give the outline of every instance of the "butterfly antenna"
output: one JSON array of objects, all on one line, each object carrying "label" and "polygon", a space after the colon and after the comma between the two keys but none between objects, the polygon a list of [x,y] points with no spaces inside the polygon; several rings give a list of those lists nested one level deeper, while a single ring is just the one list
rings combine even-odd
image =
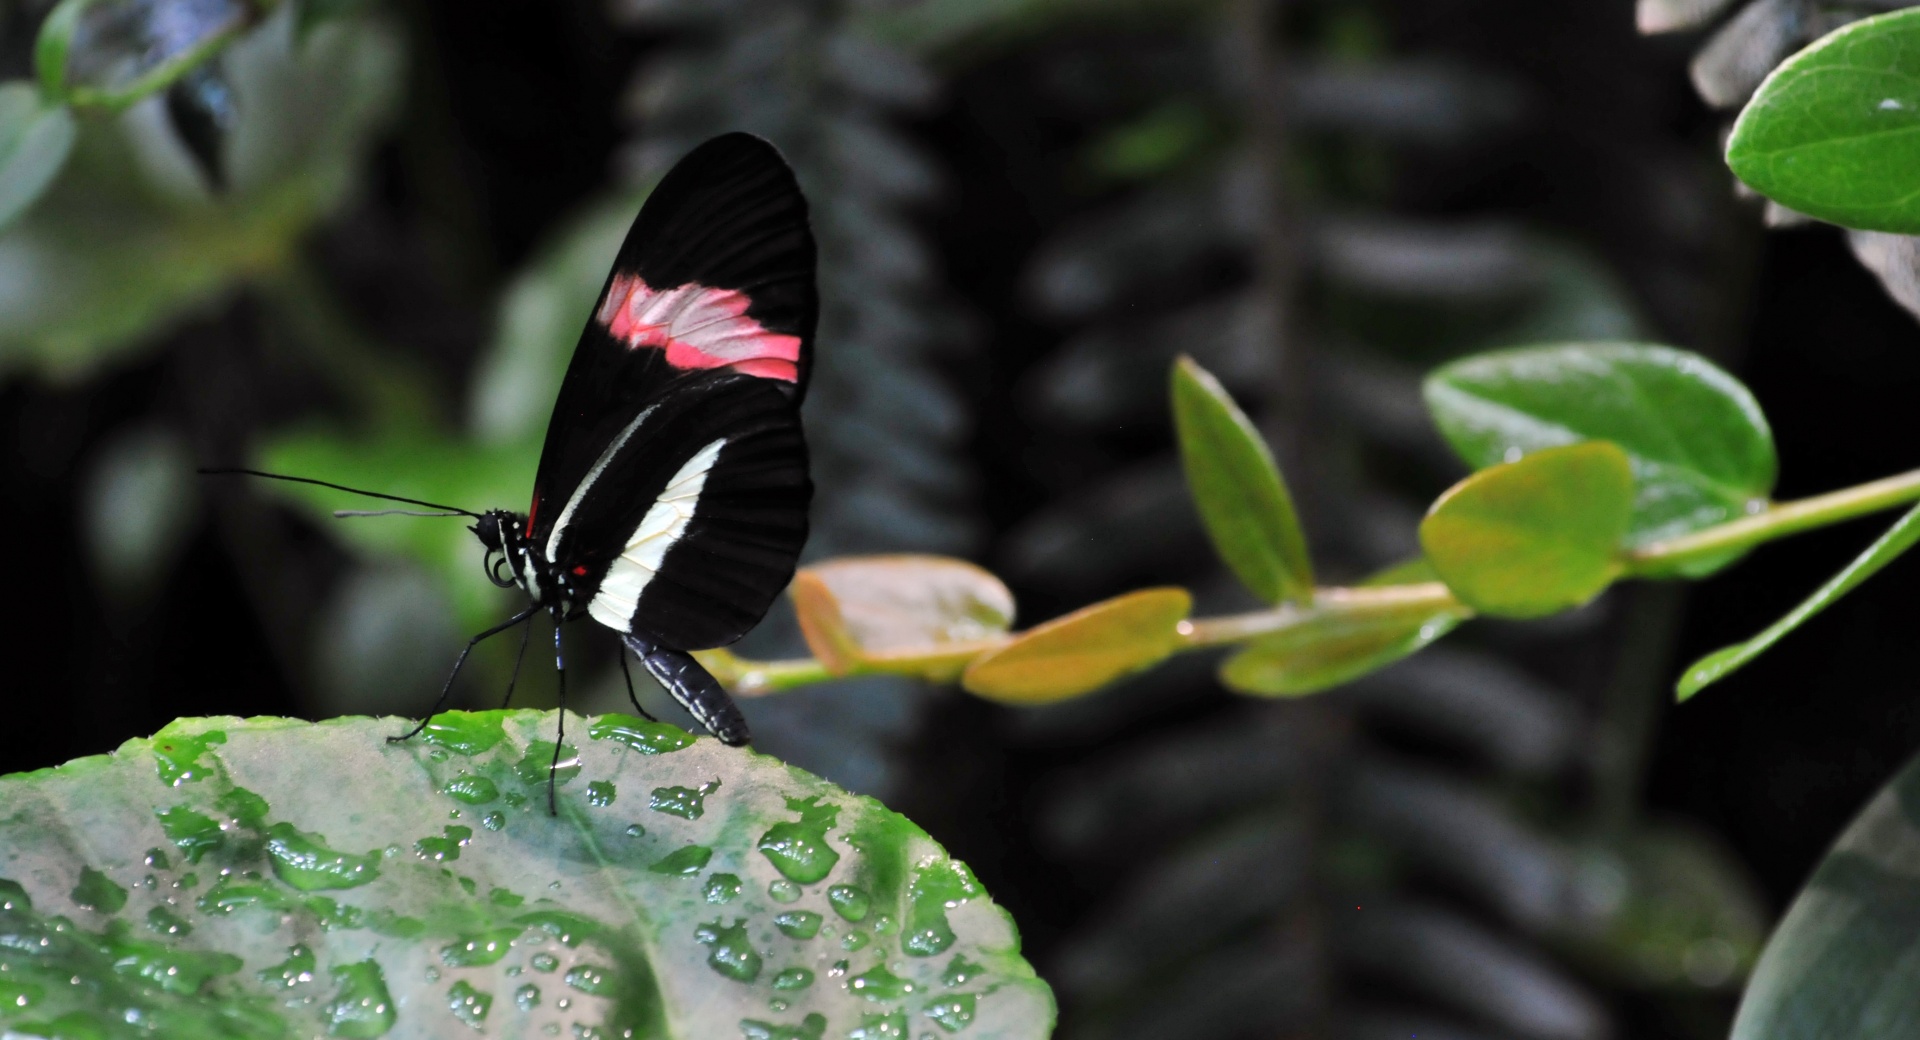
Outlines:
[{"label": "butterfly antenna", "polygon": [[471,515],[463,512],[433,512],[399,509],[386,509],[382,510],[333,510],[332,515],[336,518],[373,517],[397,515],[419,517],[450,517]]},{"label": "butterfly antenna", "polygon": [[[277,480],[315,485],[373,498],[426,507],[447,512],[440,514],[413,514],[418,515],[455,515],[481,519],[483,514],[451,506],[349,487],[321,480],[242,468],[201,468],[196,471],[202,475],[246,475]],[[374,512],[359,513],[344,511],[347,515],[382,515]]]}]

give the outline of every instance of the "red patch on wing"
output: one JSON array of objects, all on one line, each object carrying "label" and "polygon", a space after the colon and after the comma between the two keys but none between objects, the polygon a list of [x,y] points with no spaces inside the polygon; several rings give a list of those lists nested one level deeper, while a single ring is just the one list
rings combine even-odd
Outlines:
[{"label": "red patch on wing", "polygon": [[588,569],[583,565],[578,565],[572,569],[572,573],[578,576],[583,576],[588,573]]},{"label": "red patch on wing", "polygon": [[541,499],[540,495],[537,491],[531,502],[525,528],[525,536],[531,539],[537,514]]},{"label": "red patch on wing", "polygon": [[728,367],[747,375],[797,383],[801,338],[769,331],[746,314],[750,301],[744,292],[689,284],[657,291],[636,275],[616,274],[594,318],[631,349],[646,347],[662,348],[670,366],[687,370]]}]

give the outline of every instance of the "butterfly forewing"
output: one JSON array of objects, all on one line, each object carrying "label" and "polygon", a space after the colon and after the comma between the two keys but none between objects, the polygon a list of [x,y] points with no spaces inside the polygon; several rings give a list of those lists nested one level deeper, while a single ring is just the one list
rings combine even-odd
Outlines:
[{"label": "butterfly forewing", "polygon": [[562,382],[537,473],[527,533],[544,544],[561,510],[599,459],[643,411],[680,389],[726,372],[766,383],[796,406],[805,390],[816,320],[815,253],[804,199],[790,169],[770,143],[738,132],[709,140],[680,161],[653,190],[624,242]]},{"label": "butterfly forewing", "polygon": [[761,379],[719,372],[687,384],[647,408],[596,465],[575,499],[562,509],[543,549],[558,569],[572,576],[576,605],[616,631],[642,633],[675,650],[704,649],[732,642],[757,623],[790,579],[807,531],[807,508],[811,495],[805,446],[791,401]]}]

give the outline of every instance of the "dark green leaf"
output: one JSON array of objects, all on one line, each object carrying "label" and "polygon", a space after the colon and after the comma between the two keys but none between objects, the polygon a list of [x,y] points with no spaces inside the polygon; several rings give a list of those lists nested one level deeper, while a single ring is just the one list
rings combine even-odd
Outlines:
[{"label": "dark green leaf", "polygon": [[1312,600],[1313,578],[1306,543],[1288,491],[1265,441],[1217,380],[1188,357],[1178,359],[1172,372],[1172,403],[1184,468],[1193,497],[1217,552],[1246,586],[1268,602]]},{"label": "dark green leaf", "polygon": [[1792,611],[1752,638],[1716,651],[1698,660],[1685,671],[1677,686],[1678,699],[1684,700],[1748,663],[1790,632],[1828,607],[1912,547],[1920,538],[1920,506],[1903,516],[1869,548]]},{"label": "dark green leaf", "polygon": [[1920,760],[1914,760],[1880,791],[1843,833],[1776,928],[1748,982],[1732,1030],[1732,1040],[1909,1040],[1920,1017],[1920,876],[1914,869],[1920,838]]},{"label": "dark green leaf", "polygon": [[1740,115],[1728,142],[1726,159],[1735,174],[1753,188],[1790,209],[1849,227],[1905,234],[1920,233],[1920,10],[1904,10],[1856,21],[1820,39],[1779,66],[1761,85]]},{"label": "dark green leaf", "polygon": [[1698,355],[1665,347],[1601,342],[1524,348],[1469,357],[1436,370],[1425,383],[1424,394],[1441,432],[1471,466],[1482,468],[1548,447],[1588,440],[1610,440],[1624,450],[1632,463],[1636,494],[1627,543],[1636,546],[1722,523],[1764,507],[1775,478],[1777,464],[1770,431],[1756,400],[1736,379]]},{"label": "dark green leaf", "polygon": [[[0,935],[0,1035],[87,1037],[465,1036],[622,1035],[699,1040],[796,1029],[817,1015],[814,1035],[849,1036],[873,1013],[921,1017],[954,993],[944,980],[959,957],[977,974],[971,1011],[981,1035],[1044,1038],[1053,1022],[1051,995],[1021,957],[1013,925],[960,864],[905,818],[773,759],[706,739],[639,742],[635,736],[684,737],[672,727],[623,716],[570,720],[557,818],[547,814],[546,778],[556,715],[532,712],[445,713],[421,741],[387,744],[404,720],[356,718],[316,724],[279,719],[184,719],[151,738],[52,770],[0,778]],[[865,918],[820,935],[775,929],[783,916],[846,917],[857,900]],[[649,797],[680,790],[701,792],[699,812],[648,811]],[[887,985],[847,986],[829,966],[845,960],[847,974]]]},{"label": "dark green leaf", "polygon": [[64,165],[75,138],[75,125],[71,113],[63,106],[43,105],[38,91],[27,82],[0,84],[0,232],[39,198]]},{"label": "dark green leaf", "polygon": [[1421,544],[1434,569],[1459,598],[1477,611],[1495,616],[1529,617],[1546,615],[1584,603],[1606,588],[1622,569],[1619,551],[1633,505],[1632,474],[1627,454],[1609,442],[1595,441],[1538,451],[1513,462],[1492,466],[1463,480],[1438,499],[1420,527]]},{"label": "dark green leaf", "polygon": [[1179,587],[1141,590],[1098,603],[1030,629],[1005,646],[976,658],[962,676],[962,685],[971,692],[992,700],[1016,704],[1042,704],[1087,693],[1123,676],[1158,663],[1175,651],[1181,641],[1177,627],[1191,611],[1191,595]]}]

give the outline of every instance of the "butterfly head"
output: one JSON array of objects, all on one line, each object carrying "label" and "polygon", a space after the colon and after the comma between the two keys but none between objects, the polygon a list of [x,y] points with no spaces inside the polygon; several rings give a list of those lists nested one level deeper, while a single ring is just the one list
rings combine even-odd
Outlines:
[{"label": "butterfly head", "polygon": [[489,510],[469,529],[479,538],[486,550],[483,560],[483,570],[495,585],[506,589],[522,582],[526,569],[527,543],[523,533],[526,516],[505,510]]}]

